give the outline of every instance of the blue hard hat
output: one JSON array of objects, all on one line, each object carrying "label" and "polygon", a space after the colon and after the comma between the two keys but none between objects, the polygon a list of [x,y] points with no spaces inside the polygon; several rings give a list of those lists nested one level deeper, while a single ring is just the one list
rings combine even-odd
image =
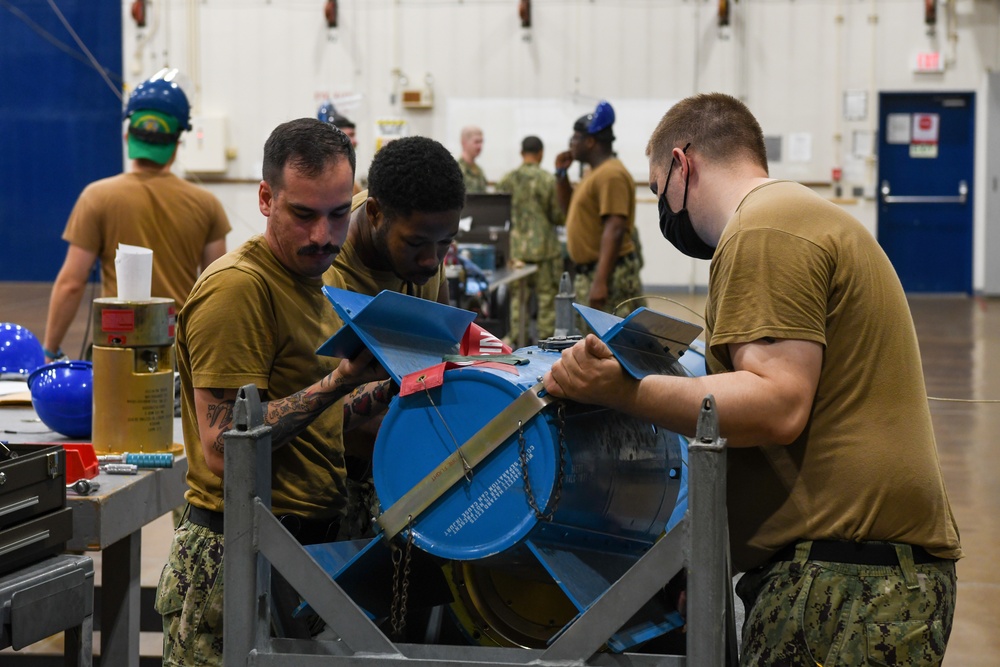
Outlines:
[{"label": "blue hard hat", "polygon": [[138,110],[151,110],[169,114],[177,119],[181,128],[187,130],[192,130],[190,118],[190,105],[184,91],[176,81],[177,70],[164,69],[159,72],[137,86],[129,97],[124,115],[126,119]]},{"label": "blue hard hat", "polygon": [[17,324],[9,323],[0,323],[0,376],[26,378],[37,368],[45,363],[43,347],[31,331]]},{"label": "blue hard hat", "polygon": [[28,384],[34,408],[42,422],[52,430],[70,438],[89,438],[92,432],[93,376],[92,363],[87,361],[58,361],[37,368],[28,378]]},{"label": "blue hard hat", "polygon": [[335,106],[331,101],[327,100],[320,105],[317,113],[317,117],[320,121],[330,123],[340,128],[348,127],[351,128],[355,127],[355,124],[337,111]]},{"label": "blue hard hat", "polygon": [[574,125],[574,130],[591,134],[597,134],[603,130],[610,127],[615,121],[615,112],[609,102],[601,100],[597,105],[592,113],[583,116],[578,119]]}]

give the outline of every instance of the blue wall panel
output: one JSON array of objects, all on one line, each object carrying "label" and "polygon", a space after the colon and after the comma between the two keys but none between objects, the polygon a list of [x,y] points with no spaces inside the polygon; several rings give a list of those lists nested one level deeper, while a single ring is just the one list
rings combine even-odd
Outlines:
[{"label": "blue wall panel", "polygon": [[[46,0],[0,0],[0,185],[0,281],[51,281],[57,274],[68,246],[60,237],[77,195],[89,182],[122,172],[122,103],[86,57]],[[57,0],[56,6],[105,71],[116,88],[121,91],[122,14],[120,0]]]}]

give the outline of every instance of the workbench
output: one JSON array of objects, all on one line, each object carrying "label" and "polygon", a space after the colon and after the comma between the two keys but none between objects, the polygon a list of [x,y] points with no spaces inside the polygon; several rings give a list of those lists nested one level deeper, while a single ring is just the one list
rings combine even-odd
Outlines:
[{"label": "workbench", "polygon": [[[111,475],[102,473],[91,480],[101,485],[97,491],[85,496],[67,492],[67,505],[73,509],[73,535],[66,547],[71,552],[102,551],[101,574],[102,602],[100,619],[101,639],[101,664],[119,667],[139,667],[141,532],[142,527],[182,504],[186,485],[187,460],[182,451],[175,459],[172,468],[140,470],[137,475]],[[0,438],[15,443],[49,443],[80,442],[52,432],[40,422],[32,407],[0,407]],[[180,418],[174,418],[174,442],[183,440]]]},{"label": "workbench", "polygon": [[[526,264],[517,268],[500,268],[486,274],[489,282],[488,292],[493,294],[501,285],[508,285],[512,288],[519,282],[523,283],[527,278],[537,272],[537,265],[531,264]],[[527,327],[527,302],[521,298],[516,304],[512,303],[510,307],[518,307],[520,316],[518,332],[510,332],[510,336],[514,343],[514,348],[517,349],[528,344]],[[513,303],[515,293],[511,290],[511,300]]]}]

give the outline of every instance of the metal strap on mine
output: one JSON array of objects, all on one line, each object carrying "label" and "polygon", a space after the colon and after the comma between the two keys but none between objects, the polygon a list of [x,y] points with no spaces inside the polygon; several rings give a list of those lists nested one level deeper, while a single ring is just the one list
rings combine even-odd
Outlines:
[{"label": "metal strap on mine", "polygon": [[462,464],[463,458],[472,469],[518,430],[518,423],[525,424],[555,399],[547,394],[543,395],[543,383],[539,382],[523,393],[486,424],[482,428],[376,519],[377,524],[382,528],[384,538],[390,540],[466,474]]}]

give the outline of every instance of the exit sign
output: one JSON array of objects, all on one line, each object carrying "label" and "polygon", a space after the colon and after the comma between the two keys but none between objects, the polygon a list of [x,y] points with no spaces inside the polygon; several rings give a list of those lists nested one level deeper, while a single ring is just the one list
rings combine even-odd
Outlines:
[{"label": "exit sign", "polygon": [[944,72],[944,61],[940,52],[919,52],[915,54],[913,68],[915,72],[930,73]]}]

